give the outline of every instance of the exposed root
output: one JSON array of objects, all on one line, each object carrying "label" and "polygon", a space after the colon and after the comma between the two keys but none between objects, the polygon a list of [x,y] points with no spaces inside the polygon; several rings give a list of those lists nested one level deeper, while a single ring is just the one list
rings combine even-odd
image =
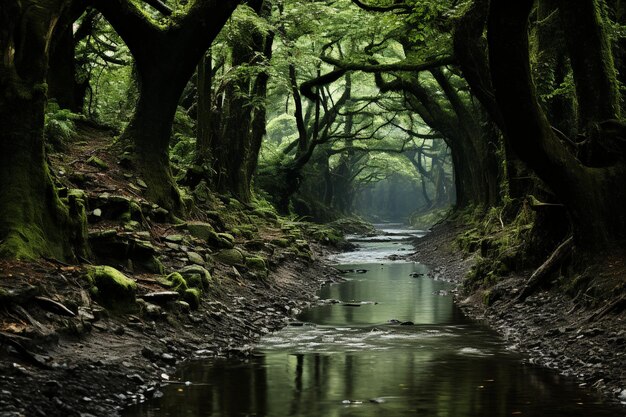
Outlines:
[{"label": "exposed root", "polygon": [[522,301],[534,292],[545,280],[553,271],[561,265],[566,257],[570,254],[574,244],[573,237],[570,237],[559,245],[546,261],[532,274],[519,294],[511,303],[514,304]]}]

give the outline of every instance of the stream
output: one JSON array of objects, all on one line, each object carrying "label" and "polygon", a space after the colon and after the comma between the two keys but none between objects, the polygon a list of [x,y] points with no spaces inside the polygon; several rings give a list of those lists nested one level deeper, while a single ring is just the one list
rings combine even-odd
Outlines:
[{"label": "stream", "polygon": [[424,235],[421,231],[403,230],[393,225],[382,228],[381,235],[372,237],[350,237],[359,246],[357,250],[337,255],[332,259],[344,273],[345,282],[322,287],[319,305],[301,313],[292,325],[262,338],[253,355],[245,361],[222,359],[190,362],[180,369],[172,384],[163,388],[164,396],[126,410],[125,417],[188,416],[200,417],[211,416],[411,416],[453,417],[468,416],[589,416],[598,417],[623,415],[610,404],[605,404],[591,392],[579,387],[575,380],[529,364],[486,327],[467,318],[454,303],[451,294],[452,284],[431,278],[427,268],[419,263],[389,260],[389,256],[401,254],[412,249],[407,237]]}]

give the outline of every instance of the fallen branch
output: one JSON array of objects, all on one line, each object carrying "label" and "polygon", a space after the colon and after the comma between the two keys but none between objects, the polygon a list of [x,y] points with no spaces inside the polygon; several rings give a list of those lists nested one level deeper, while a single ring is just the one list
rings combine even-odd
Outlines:
[{"label": "fallen branch", "polygon": [[567,255],[569,255],[574,245],[573,237],[570,237],[561,243],[544,263],[538,268],[535,271],[528,280],[519,294],[511,303],[513,304],[522,301],[535,291],[556,268],[560,266]]}]

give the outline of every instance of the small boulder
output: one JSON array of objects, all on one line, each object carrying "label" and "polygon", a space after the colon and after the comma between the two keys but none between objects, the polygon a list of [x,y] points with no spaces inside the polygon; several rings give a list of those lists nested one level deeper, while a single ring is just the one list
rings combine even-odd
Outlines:
[{"label": "small boulder", "polygon": [[103,160],[98,157],[94,155],[87,159],[86,163],[101,170],[107,170],[108,166]]},{"label": "small boulder", "polygon": [[189,260],[191,262],[198,265],[203,265],[206,263],[203,257],[199,254],[195,252],[191,251],[187,252],[186,253],[187,257]]},{"label": "small boulder", "polygon": [[172,290],[182,294],[188,287],[187,283],[180,273],[176,272],[170,274],[159,282]]},{"label": "small boulder", "polygon": [[208,223],[202,222],[187,222],[187,228],[190,234],[195,237],[203,240],[208,241],[212,238],[215,231],[212,225]]},{"label": "small boulder", "polygon": [[199,289],[195,288],[187,288],[182,295],[183,300],[187,302],[192,310],[195,310],[199,308],[200,302],[201,293]]},{"label": "small boulder", "polygon": [[188,286],[195,288],[199,288],[204,290],[208,290],[211,285],[212,278],[210,272],[202,266],[196,265],[190,265],[183,268],[179,271],[180,275],[187,281]]},{"label": "small boulder", "polygon": [[223,249],[215,255],[215,259],[222,263],[229,265],[243,265],[245,261],[244,255],[237,249]]},{"label": "small boulder", "polygon": [[87,276],[90,282],[96,287],[96,291],[92,291],[97,295],[98,301],[109,308],[128,309],[135,306],[135,294],[137,286],[135,282],[113,267],[107,266],[96,266],[89,269]]}]

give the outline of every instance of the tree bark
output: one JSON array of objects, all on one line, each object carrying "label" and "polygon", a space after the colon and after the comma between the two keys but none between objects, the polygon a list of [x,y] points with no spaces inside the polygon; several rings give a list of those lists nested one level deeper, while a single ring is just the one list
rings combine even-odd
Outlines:
[{"label": "tree bark", "polygon": [[3,29],[0,33],[0,127],[0,229],[0,257],[21,258],[37,258],[43,256],[70,260],[74,258],[73,244],[84,245],[84,209],[77,200],[72,198],[70,208],[79,219],[72,222],[69,208],[61,202],[52,181],[45,157],[43,139],[44,113],[46,98],[45,83],[49,48],[57,21],[67,5],[65,0],[25,1],[10,0],[0,4],[0,25]]},{"label": "tree bark", "polygon": [[566,36],[569,54],[574,76],[578,100],[579,116],[579,126],[583,132],[588,130],[590,126],[600,121],[619,118],[620,112],[620,99],[611,47],[605,28],[606,24],[604,19],[605,13],[602,9],[604,5],[604,0],[582,0],[573,5],[571,1],[559,0],[559,7]]},{"label": "tree bark", "polygon": [[544,181],[565,205],[572,220],[576,245],[589,251],[600,250],[615,241],[626,237],[626,217],[624,210],[626,202],[626,192],[623,186],[626,174],[623,162],[607,168],[593,168],[585,166],[570,153],[554,134],[550,125],[538,102],[529,64],[528,19],[534,2],[530,0],[511,2],[504,0],[492,0],[488,26],[488,35],[491,73],[497,101],[505,123],[506,139],[520,159],[536,172],[540,179]]},{"label": "tree bark", "polygon": [[199,0],[195,2],[183,16],[166,28],[162,28],[151,21],[133,4],[124,0],[94,0],[95,5],[123,39],[136,61],[139,83],[139,98],[136,110],[122,136],[122,140],[134,143],[133,155],[139,172],[148,186],[146,197],[177,214],[184,211],[177,187],[171,174],[169,159],[169,144],[173,120],[181,94],[203,56],[240,1]]}]

